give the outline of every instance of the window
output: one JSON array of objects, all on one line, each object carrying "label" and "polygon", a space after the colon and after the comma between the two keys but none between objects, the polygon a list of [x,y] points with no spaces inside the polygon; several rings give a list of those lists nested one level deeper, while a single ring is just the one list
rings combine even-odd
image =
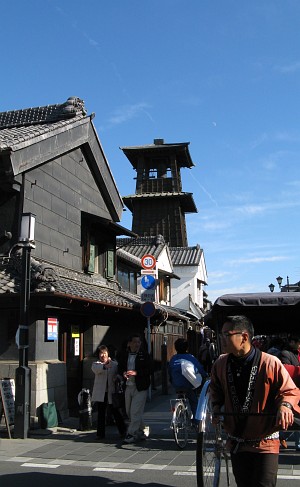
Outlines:
[{"label": "window", "polygon": [[88,217],[83,217],[82,230],[83,265],[83,269],[86,273],[93,274],[98,274],[105,278],[115,278],[115,236],[110,232],[106,226],[100,223],[92,221]]},{"label": "window", "polygon": [[159,301],[164,303],[170,305],[170,280],[167,278],[160,278],[159,281]]},{"label": "window", "polygon": [[137,293],[137,274],[134,270],[129,268],[120,262],[118,265],[117,275],[117,279],[119,283],[123,289],[135,294]]},{"label": "window", "polygon": [[197,303],[201,303],[202,293],[202,284],[200,280],[198,278],[197,281]]}]

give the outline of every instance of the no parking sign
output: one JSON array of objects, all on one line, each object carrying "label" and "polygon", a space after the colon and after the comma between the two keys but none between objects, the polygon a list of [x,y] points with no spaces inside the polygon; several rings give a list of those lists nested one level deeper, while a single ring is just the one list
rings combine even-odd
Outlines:
[{"label": "no parking sign", "polygon": [[156,309],[154,303],[152,302],[144,302],[141,306],[140,310],[143,315],[144,316],[148,318],[152,317],[155,313]]}]

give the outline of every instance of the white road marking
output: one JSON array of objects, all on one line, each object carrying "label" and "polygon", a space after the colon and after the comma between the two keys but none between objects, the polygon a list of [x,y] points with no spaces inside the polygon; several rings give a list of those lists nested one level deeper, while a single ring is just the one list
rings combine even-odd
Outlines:
[{"label": "white road marking", "polygon": [[186,471],[176,471],[172,474],[174,475],[181,476],[196,476],[196,472]]},{"label": "white road marking", "polygon": [[300,480],[300,475],[277,475],[277,478],[289,480]]},{"label": "white road marking", "polygon": [[93,471],[109,472],[112,473],[131,473],[135,472],[135,469],[116,468],[106,468],[102,467],[104,468],[94,468]]},{"label": "white road marking", "polygon": [[61,466],[58,464],[52,464],[34,463],[25,463],[20,465],[23,467],[27,467],[44,468],[57,468]]},{"label": "white road marking", "polygon": [[7,461],[18,462],[23,463],[25,461],[29,462],[30,461],[34,459],[33,457],[26,457],[22,456],[24,457],[11,457],[7,459]]},{"label": "white road marking", "polygon": [[95,462],[94,465],[95,467],[102,468],[102,467],[107,468],[113,468],[119,466],[121,462]]}]

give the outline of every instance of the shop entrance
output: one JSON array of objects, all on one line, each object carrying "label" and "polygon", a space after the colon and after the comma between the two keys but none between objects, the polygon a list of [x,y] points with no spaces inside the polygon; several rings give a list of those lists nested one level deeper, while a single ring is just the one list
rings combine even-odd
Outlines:
[{"label": "shop entrance", "polygon": [[63,332],[61,336],[61,342],[62,360],[66,363],[67,379],[67,391],[68,407],[70,416],[77,417],[79,413],[78,395],[82,388],[82,372],[83,350],[83,334],[79,325],[71,325],[68,331]]}]

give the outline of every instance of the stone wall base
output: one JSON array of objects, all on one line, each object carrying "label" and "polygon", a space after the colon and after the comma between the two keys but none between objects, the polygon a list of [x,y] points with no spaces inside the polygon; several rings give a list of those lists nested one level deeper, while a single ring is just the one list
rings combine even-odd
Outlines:
[{"label": "stone wall base", "polygon": [[[31,428],[40,428],[40,416],[41,404],[49,402],[55,402],[59,420],[67,419],[69,415],[67,400],[67,385],[66,364],[56,360],[50,361],[30,362],[29,367],[31,371],[31,393],[30,420]],[[3,362],[0,362],[0,378],[8,378],[15,379],[15,371],[19,364],[13,361]]]}]

